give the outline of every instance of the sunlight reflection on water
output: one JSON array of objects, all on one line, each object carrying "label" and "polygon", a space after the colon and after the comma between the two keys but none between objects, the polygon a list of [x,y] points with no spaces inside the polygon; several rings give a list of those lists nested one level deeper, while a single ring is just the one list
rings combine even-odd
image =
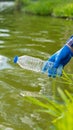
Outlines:
[{"label": "sunlight reflection on water", "polygon": [[14,2],[6,2],[2,1],[4,2],[0,2],[0,11],[2,11],[8,8],[9,7],[14,6]]},{"label": "sunlight reflection on water", "polygon": [[11,32],[7,29],[0,29],[0,32]]},{"label": "sunlight reflection on water", "polygon": [[0,123],[0,129],[3,130],[15,130],[12,128],[4,126],[6,125],[1,125]]},{"label": "sunlight reflection on water", "polygon": [[10,65],[7,63],[9,59],[7,57],[0,55],[0,70],[8,68],[12,68],[11,65]]},{"label": "sunlight reflection on water", "polygon": [[0,44],[3,44],[5,42],[1,40],[0,39]]}]

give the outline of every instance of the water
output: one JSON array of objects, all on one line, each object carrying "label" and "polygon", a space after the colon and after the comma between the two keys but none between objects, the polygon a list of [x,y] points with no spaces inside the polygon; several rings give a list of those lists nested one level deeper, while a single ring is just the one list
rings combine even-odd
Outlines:
[{"label": "water", "polygon": [[9,59],[5,56],[1,55],[0,56],[0,70],[7,69],[8,68],[12,68],[12,66],[7,63]]},{"label": "water", "polygon": [[[63,84],[60,83],[61,79],[60,78],[56,79],[49,78],[45,75],[27,70],[24,70],[18,66],[13,63],[13,59],[15,55],[26,55],[39,58],[41,60],[46,60],[56,51],[62,47],[69,36],[72,35],[73,31],[73,21],[64,20],[62,19],[58,19],[47,17],[30,16],[23,14],[13,13],[15,14],[7,15],[0,15],[0,55],[4,57],[7,60],[4,60],[5,65],[3,69],[0,70],[0,122],[0,129],[3,130],[48,130],[50,126],[51,117],[47,114],[45,113],[41,113],[41,114],[36,111],[36,106],[33,105],[29,103],[24,100],[25,96],[29,96],[38,97],[42,95],[40,94],[43,94],[55,100],[56,98],[58,99],[59,97],[59,93],[58,95],[57,88],[58,86],[62,88],[62,89],[66,89],[72,92],[73,92],[73,87]],[[65,71],[69,73],[73,73],[73,60],[71,60],[69,64],[65,67]]]},{"label": "water", "polygon": [[10,1],[12,2],[1,2],[0,0],[0,12],[5,10],[6,9],[11,7],[14,6],[14,2]]}]

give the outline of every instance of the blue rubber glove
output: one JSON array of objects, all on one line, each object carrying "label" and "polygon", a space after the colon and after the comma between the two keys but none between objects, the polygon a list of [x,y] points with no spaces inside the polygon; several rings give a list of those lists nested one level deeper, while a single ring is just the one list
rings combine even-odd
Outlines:
[{"label": "blue rubber glove", "polygon": [[[64,69],[64,67],[70,60],[73,55],[73,53],[69,46],[69,44],[66,44],[66,45],[54,54],[46,61],[42,69],[43,73],[44,72],[48,71],[48,76],[52,77],[56,77],[57,72],[57,68],[61,65],[63,66]],[[49,67],[49,63],[52,62],[53,62],[53,65],[50,69]],[[62,75],[61,73],[60,77]]]}]

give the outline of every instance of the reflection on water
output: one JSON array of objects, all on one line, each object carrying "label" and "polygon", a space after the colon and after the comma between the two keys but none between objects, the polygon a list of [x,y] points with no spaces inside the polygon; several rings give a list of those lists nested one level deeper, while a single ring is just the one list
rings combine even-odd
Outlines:
[{"label": "reflection on water", "polygon": [[0,44],[3,44],[5,42],[1,40],[0,39]]},{"label": "reflection on water", "polygon": [[3,130],[15,130],[13,128],[7,127],[3,125],[0,124],[0,129]]},{"label": "reflection on water", "polygon": [[32,38],[32,41],[44,42],[55,42],[53,41],[48,39],[42,38]]},{"label": "reflection on water", "polygon": [[3,32],[6,33],[4,32],[8,33],[10,31],[7,29],[0,29],[0,32]]},{"label": "reflection on water", "polygon": [[22,91],[20,94],[20,96],[25,97],[31,96],[32,97],[41,97],[40,93],[27,91]]},{"label": "reflection on water", "polygon": [[9,37],[11,35],[3,33],[1,34],[0,32],[0,37]]},{"label": "reflection on water", "polygon": [[0,11],[2,11],[8,8],[9,7],[14,6],[14,2],[1,2],[0,0]]},{"label": "reflection on water", "polygon": [[[56,51],[62,47],[69,36],[72,34],[73,30],[73,23],[72,21],[68,21],[46,17],[42,17],[32,16],[30,17],[26,15],[22,14],[14,14],[10,15],[0,15],[0,116],[0,128],[3,130],[48,130],[50,129],[50,125],[51,117],[45,113],[46,114],[42,113],[41,114],[35,111],[37,107],[23,100],[26,96],[40,97],[43,94],[55,100],[57,96],[58,99],[60,97],[59,96],[57,92],[57,88],[58,86],[64,89],[69,89],[70,92],[70,88],[67,85],[56,82],[61,80],[60,78],[56,79],[49,78],[48,76],[41,73],[37,73],[29,70],[24,70],[17,65],[13,64],[13,59],[15,55],[20,55],[18,56],[26,55],[36,57],[42,60],[46,60]],[[72,60],[65,69],[68,73],[73,72],[73,65]],[[71,86],[71,92],[73,91]]]},{"label": "reflection on water", "polygon": [[0,29],[0,37],[9,37],[10,36],[9,31],[10,30],[4,29]]},{"label": "reflection on water", "polygon": [[7,57],[0,55],[0,70],[8,68],[12,68],[11,65],[10,65],[7,63],[9,59]]}]

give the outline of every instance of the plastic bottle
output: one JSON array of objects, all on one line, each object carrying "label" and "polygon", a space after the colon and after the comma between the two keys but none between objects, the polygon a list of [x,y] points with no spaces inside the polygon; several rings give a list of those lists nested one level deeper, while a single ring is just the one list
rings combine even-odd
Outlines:
[{"label": "plastic bottle", "polygon": [[15,56],[14,59],[14,63],[18,63],[19,66],[25,69],[34,71],[38,72],[42,72],[41,71],[44,61],[38,58],[36,58],[29,56],[25,55],[23,56],[19,56],[21,57]]},{"label": "plastic bottle", "polygon": [[[15,56],[14,59],[14,63],[17,63],[20,67],[25,69],[30,70],[37,72],[44,72],[43,67],[43,66],[45,62],[46,61],[40,60],[42,59],[32,57],[30,56],[25,55],[23,56],[19,56],[21,57]],[[49,61],[48,63],[47,61],[47,67],[46,65],[45,70],[46,70],[48,66],[48,70],[46,71],[51,70],[51,71],[53,72],[51,72],[53,77],[57,76],[56,75],[52,73],[54,72],[52,71],[56,71],[52,69],[54,68],[52,68],[54,63]],[[60,76],[62,75],[62,71],[63,67],[61,64],[57,69],[57,75]]]}]

